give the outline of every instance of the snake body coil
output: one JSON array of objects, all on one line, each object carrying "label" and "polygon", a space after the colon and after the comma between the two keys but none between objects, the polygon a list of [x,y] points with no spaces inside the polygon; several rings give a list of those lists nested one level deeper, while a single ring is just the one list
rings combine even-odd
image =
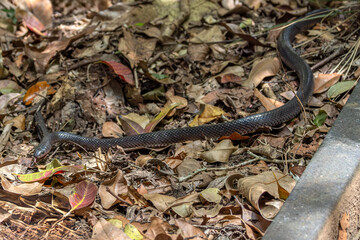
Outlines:
[{"label": "snake body coil", "polygon": [[[88,150],[97,150],[98,148],[107,149],[116,146],[120,146],[125,150],[129,149],[159,147],[180,142],[210,138],[218,138],[224,136],[228,136],[235,132],[244,135],[253,132],[262,127],[271,126],[275,126],[290,120],[299,114],[302,106],[306,104],[313,91],[313,75],[309,66],[294,50],[291,44],[296,34],[308,28],[320,19],[306,19],[300,20],[286,28],[281,33],[277,43],[277,47],[282,61],[289,67],[295,71],[300,81],[299,89],[296,94],[298,95],[281,107],[273,110],[224,123],[194,127],[189,127],[169,130],[165,130],[120,138],[104,139],[88,138],[65,132],[47,132],[44,121],[39,119],[39,115],[35,115],[36,120],[42,129],[43,134],[43,138],[41,142],[35,149],[34,157],[38,158],[42,158],[49,152],[55,143],[64,142],[68,142],[76,144]],[[316,10],[307,15],[313,15],[325,12],[326,10]]]}]

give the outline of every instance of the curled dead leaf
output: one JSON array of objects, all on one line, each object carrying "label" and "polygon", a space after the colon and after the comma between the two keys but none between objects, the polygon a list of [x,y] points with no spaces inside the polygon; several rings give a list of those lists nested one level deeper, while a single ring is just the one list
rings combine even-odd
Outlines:
[{"label": "curled dead leaf", "polygon": [[260,91],[255,88],[254,91],[254,95],[259,98],[259,99],[262,104],[266,109],[268,111],[272,110],[284,105],[285,104],[281,102],[270,98],[265,97]]},{"label": "curled dead leaf", "polygon": [[[243,194],[250,202],[260,213],[265,219],[271,219],[276,216],[280,209],[281,202],[275,199],[280,199],[278,187],[277,183],[274,177],[274,173],[278,181],[281,186],[289,193],[291,192],[296,183],[294,179],[287,175],[284,175],[279,169],[274,171],[267,171],[255,176],[252,176],[239,179],[238,184],[238,188],[241,194]],[[265,196],[271,196],[269,198]]]}]

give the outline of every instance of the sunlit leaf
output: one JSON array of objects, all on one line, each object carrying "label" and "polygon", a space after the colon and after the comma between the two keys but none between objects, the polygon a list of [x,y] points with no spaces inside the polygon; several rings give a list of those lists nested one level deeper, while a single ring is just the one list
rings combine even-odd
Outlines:
[{"label": "sunlit leaf", "polygon": [[125,233],[133,240],[142,240],[144,238],[139,231],[134,225],[130,224],[126,224],[124,230]]},{"label": "sunlit leaf", "polygon": [[24,96],[23,101],[26,104],[24,105],[28,105],[32,103],[36,96],[40,95],[40,92],[46,90],[46,94],[49,95],[54,94],[56,91],[45,81],[41,81],[43,82],[38,82],[34,85],[28,89],[28,90]]},{"label": "sunlit leaf", "polygon": [[152,132],[153,130],[156,126],[168,113],[170,111],[174,108],[180,105],[182,103],[173,103],[163,108],[159,114],[148,124],[147,125],[145,129],[145,132]]},{"label": "sunlit leaf", "polygon": [[207,188],[200,193],[200,197],[207,201],[208,202],[214,203],[218,203],[220,202],[222,198],[220,194],[219,193],[220,190],[217,188]]},{"label": "sunlit leaf", "polygon": [[124,65],[120,63],[112,61],[99,61],[109,66],[122,80],[131,85],[134,85],[134,78],[131,69]]},{"label": "sunlit leaf", "polygon": [[17,176],[20,181],[25,182],[31,182],[44,181],[46,180],[55,174],[60,174],[64,172],[69,172],[67,171],[75,172],[83,169],[85,167],[81,165],[78,165],[74,166],[62,166],[51,169],[44,170],[37,172],[29,174],[13,174]]},{"label": "sunlit leaf", "polygon": [[72,211],[76,209],[80,209],[88,206],[94,202],[97,192],[97,187],[95,184],[85,180],[79,183],[75,186],[75,190],[69,197],[69,202],[72,208],[71,211]]}]

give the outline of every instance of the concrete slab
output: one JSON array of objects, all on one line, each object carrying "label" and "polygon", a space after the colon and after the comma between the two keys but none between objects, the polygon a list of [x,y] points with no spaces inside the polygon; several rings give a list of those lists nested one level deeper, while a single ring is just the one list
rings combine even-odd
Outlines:
[{"label": "concrete slab", "polygon": [[350,216],[350,227],[347,232],[353,235],[358,231],[357,227],[360,226],[360,171],[359,167],[360,161],[360,84],[353,91],[348,102],[342,110],[339,116],[320,147],[316,153],[279,213],[274,220],[266,232],[262,240],[289,240],[336,239],[339,229],[339,220],[342,213],[347,212]]}]

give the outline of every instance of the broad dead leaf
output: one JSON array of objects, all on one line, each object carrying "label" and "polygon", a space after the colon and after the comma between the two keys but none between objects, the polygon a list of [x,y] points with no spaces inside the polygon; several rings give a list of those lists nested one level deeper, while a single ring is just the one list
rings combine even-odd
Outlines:
[{"label": "broad dead leaf", "polygon": [[102,127],[102,135],[105,137],[121,137],[124,133],[124,132],[120,127],[120,126],[113,122],[105,122]]},{"label": "broad dead leaf", "polygon": [[154,193],[156,194],[146,194],[144,195],[145,199],[151,201],[155,207],[157,209],[162,212],[163,212],[169,208],[169,207],[176,199],[175,197],[161,194]]},{"label": "broad dead leaf", "polygon": [[[294,179],[287,175],[285,175],[279,170],[274,171],[267,171],[255,176],[246,177],[239,180],[238,186],[240,193],[244,195],[251,203],[261,214],[265,219],[270,219],[274,218],[279,211],[282,204],[275,199],[280,199],[279,193],[278,186],[274,176],[275,173],[279,183],[287,192],[291,192],[296,183]],[[272,198],[264,198],[268,193]]]},{"label": "broad dead leaf", "polygon": [[315,78],[314,83],[314,93],[323,93],[336,83],[338,82],[342,75],[342,74],[337,73],[327,74],[323,74],[321,73]]},{"label": "broad dead leaf", "polygon": [[209,151],[205,152],[201,154],[202,159],[203,159],[207,162],[211,163],[218,162],[228,162],[229,158],[232,153],[238,149],[238,147],[236,147],[233,145],[231,140],[225,139],[218,143],[215,148]]},{"label": "broad dead leaf", "polygon": [[168,239],[170,240],[172,238],[167,234],[167,230],[171,227],[169,224],[170,223],[165,222],[161,219],[157,217],[152,217],[150,221],[151,221],[150,226],[149,226],[145,235],[148,239],[162,239],[166,240]]},{"label": "broad dead leaf", "polygon": [[4,190],[14,193],[19,194],[23,196],[30,196],[38,194],[42,189],[43,183],[36,182],[32,183],[23,183],[16,185],[14,183],[10,183],[5,177],[1,175],[1,184]]},{"label": "broad dead leaf", "polygon": [[13,126],[17,128],[19,130],[24,131],[25,129],[25,121],[26,119],[24,115],[21,114],[12,119],[5,122],[4,125],[6,125],[10,123],[13,123]]},{"label": "broad dead leaf", "polygon": [[200,199],[205,200],[203,202],[218,203],[221,201],[222,197],[219,193],[221,191],[217,188],[208,188],[202,191],[201,191],[200,195]]},{"label": "broad dead leaf", "polygon": [[183,238],[190,238],[193,240],[201,240],[206,239],[206,235],[203,232],[203,231],[184,221],[179,219],[175,219],[175,222],[179,229]]},{"label": "broad dead leaf", "polygon": [[116,176],[111,179],[100,184],[99,190],[99,194],[102,206],[105,208],[103,209],[108,209],[112,206],[119,202],[119,200],[114,197],[111,193],[107,191],[107,187],[113,193],[120,198],[124,200],[125,200],[128,194],[128,188],[126,179],[125,179],[121,170],[118,170]]},{"label": "broad dead leaf", "polygon": [[24,101],[25,105],[30,105],[34,100],[37,97],[43,93],[47,94],[45,95],[50,95],[55,93],[56,92],[55,89],[50,86],[47,82],[43,81],[39,82],[29,88],[23,98],[23,103]]},{"label": "broad dead leaf", "polygon": [[93,229],[92,238],[90,239],[97,240],[133,240],[121,230],[111,223],[102,218],[100,218],[100,219],[95,225]]},{"label": "broad dead leaf", "polygon": [[257,87],[261,82],[264,78],[275,75],[279,72],[280,68],[280,60],[276,57],[274,58],[266,58],[256,63],[253,67],[247,80],[241,83],[243,87],[244,86],[252,89]]}]

